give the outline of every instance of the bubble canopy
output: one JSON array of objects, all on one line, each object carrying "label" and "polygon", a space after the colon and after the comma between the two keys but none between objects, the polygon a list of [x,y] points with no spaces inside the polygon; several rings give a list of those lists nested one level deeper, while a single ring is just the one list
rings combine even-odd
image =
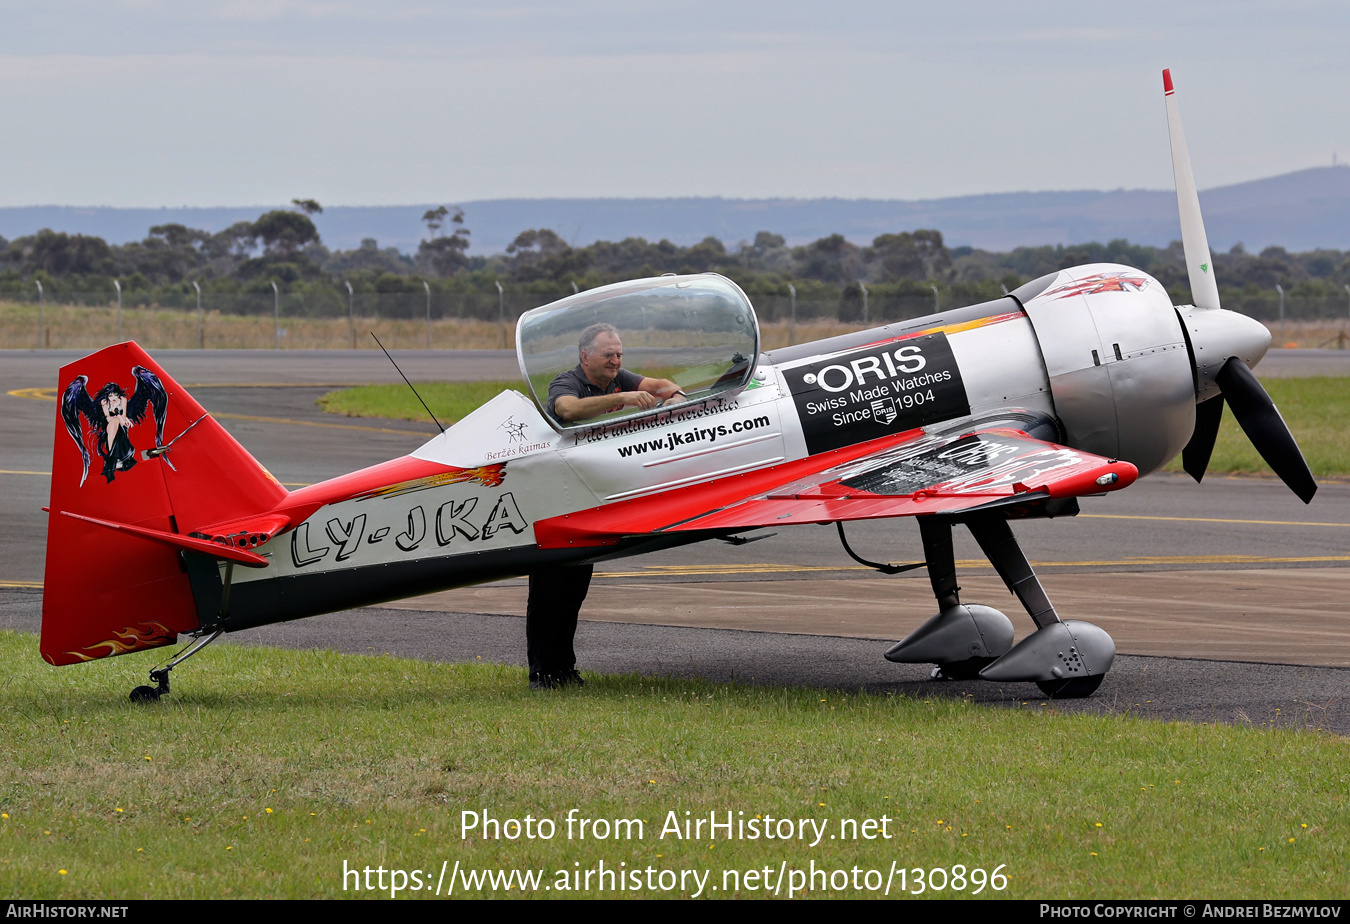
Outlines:
[{"label": "bubble canopy", "polygon": [[604,332],[619,339],[623,369],[645,379],[675,383],[684,396],[674,395],[664,401],[664,408],[737,392],[749,382],[759,350],[759,330],[752,306],[743,291],[731,281],[715,273],[685,276],[666,276],[629,281],[585,291],[523,314],[518,321],[516,337],[518,357],[523,375],[534,398],[550,423],[561,431],[603,424],[661,411],[662,401],[655,408],[623,407],[583,419],[564,421],[549,406],[549,388],[557,377],[580,371],[592,385],[603,386],[580,368],[580,342],[584,332],[598,324],[611,326],[612,331],[590,332],[595,337],[590,354],[596,354],[595,342],[614,352],[613,340],[603,339]]}]

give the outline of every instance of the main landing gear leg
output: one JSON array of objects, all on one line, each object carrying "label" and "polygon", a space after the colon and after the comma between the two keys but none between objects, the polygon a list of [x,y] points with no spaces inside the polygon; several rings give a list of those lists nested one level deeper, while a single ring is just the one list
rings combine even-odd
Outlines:
[{"label": "main landing gear leg", "polygon": [[932,588],[941,611],[886,653],[888,660],[910,663],[936,663],[933,679],[974,679],[1035,682],[1045,695],[1067,698],[1088,696],[1097,689],[1114,658],[1115,645],[1106,632],[1086,622],[1061,620],[1003,517],[991,514],[966,521],[971,533],[1010,591],[1018,597],[1038,629],[1014,647],[1012,622],[1003,613],[990,607],[960,604],[949,520],[932,516],[918,517]]},{"label": "main landing gear leg", "polygon": [[980,676],[980,671],[1011,650],[1014,632],[1011,622],[1002,612],[987,606],[960,604],[950,521],[926,516],[918,518],[930,582],[941,611],[885,653],[886,658],[894,662],[913,663],[936,663],[932,679],[973,679]]},{"label": "main landing gear leg", "polygon": [[1087,697],[1097,690],[1114,659],[1115,645],[1109,635],[1097,626],[1077,620],[1061,620],[1038,578],[1015,539],[1007,520],[996,514],[971,519],[966,523],[982,550],[1011,592],[1016,595],[1038,629],[980,673],[984,679],[999,681],[1032,681],[1048,696],[1063,698]]}]

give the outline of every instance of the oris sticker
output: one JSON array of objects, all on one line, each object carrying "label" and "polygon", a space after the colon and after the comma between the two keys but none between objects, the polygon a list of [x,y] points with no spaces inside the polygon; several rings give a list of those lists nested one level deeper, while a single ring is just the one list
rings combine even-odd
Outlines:
[{"label": "oris sticker", "polygon": [[808,449],[812,454],[920,427],[927,424],[970,414],[967,395],[945,334],[937,333],[849,353],[784,371],[804,432]]}]

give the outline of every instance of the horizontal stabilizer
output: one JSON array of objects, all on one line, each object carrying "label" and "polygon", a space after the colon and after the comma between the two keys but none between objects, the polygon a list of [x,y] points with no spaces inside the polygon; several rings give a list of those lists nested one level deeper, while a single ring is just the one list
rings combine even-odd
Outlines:
[{"label": "horizontal stabilizer", "polygon": [[174,548],[191,550],[250,567],[266,567],[269,561],[261,555],[211,541],[149,528],[119,523],[62,511],[63,515],[114,530],[122,531],[141,538]]}]

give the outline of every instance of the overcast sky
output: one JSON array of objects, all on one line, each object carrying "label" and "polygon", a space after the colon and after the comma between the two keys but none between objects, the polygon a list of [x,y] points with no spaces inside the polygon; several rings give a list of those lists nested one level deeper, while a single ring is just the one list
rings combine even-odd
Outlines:
[{"label": "overcast sky", "polygon": [[0,0],[0,205],[256,205],[312,196],[327,206],[454,202],[503,197],[636,197],[659,196],[929,198],[1005,191],[1172,186],[1159,71],[1173,68],[1199,187],[1209,188],[1350,158],[1350,2],[1302,2],[975,2],[660,0],[458,3],[239,0],[29,3]]}]

